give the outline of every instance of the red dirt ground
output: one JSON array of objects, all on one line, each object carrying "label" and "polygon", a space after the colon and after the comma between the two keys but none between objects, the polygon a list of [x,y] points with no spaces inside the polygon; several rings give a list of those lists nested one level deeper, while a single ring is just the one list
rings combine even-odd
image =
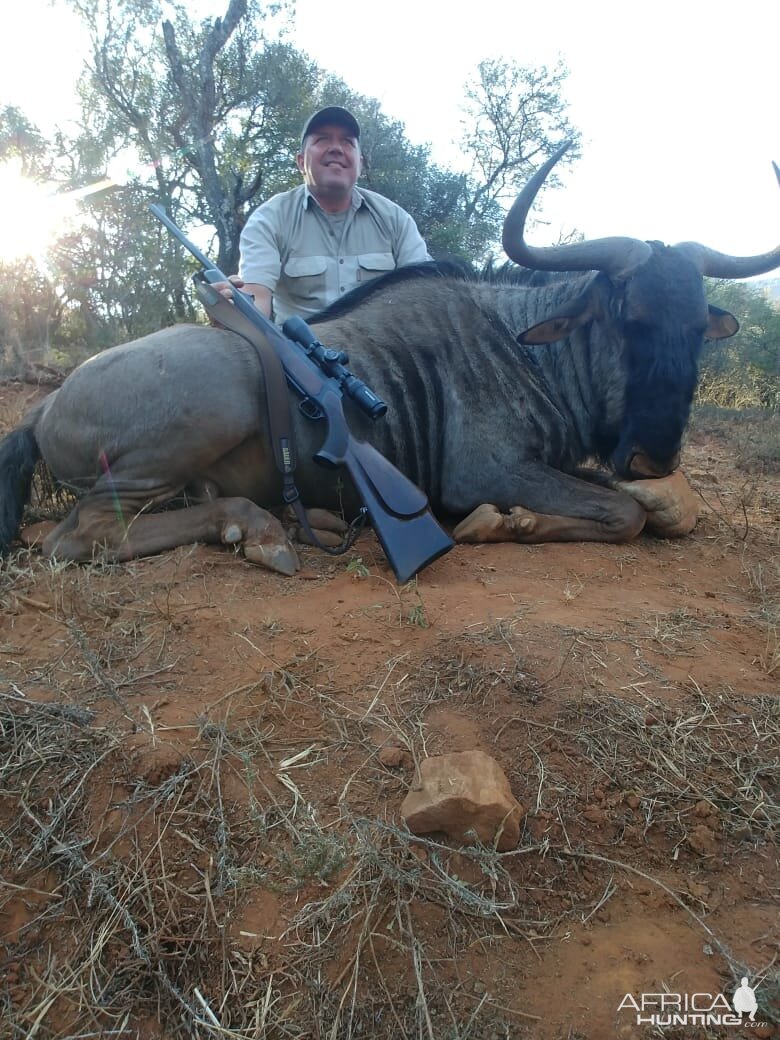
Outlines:
[{"label": "red dirt ground", "polygon": [[[460,546],[399,589],[372,535],[363,535],[349,559],[336,561],[303,548],[304,570],[292,580],[261,571],[228,550],[197,545],[122,566],[58,567],[20,551],[0,573],[3,601],[0,663],[6,762],[17,761],[16,779],[0,777],[0,934],[0,1003],[12,1036],[364,1036],[588,1038],[656,1036],[695,1038],[744,1035],[737,1026],[684,1024],[655,1033],[619,1003],[647,992],[731,994],[744,972],[762,1000],[752,1036],[779,1036],[778,703],[777,562],[780,479],[736,470],[728,442],[692,436],[682,465],[703,503],[695,533],[676,542],[643,537],[627,545]],[[495,756],[527,813],[519,849],[503,855],[452,849],[441,836],[419,842],[405,834],[398,810],[421,757],[476,748]],[[33,391],[19,385],[0,388],[0,427],[14,423]],[[385,765],[378,754],[385,745],[402,749],[397,766]]]}]

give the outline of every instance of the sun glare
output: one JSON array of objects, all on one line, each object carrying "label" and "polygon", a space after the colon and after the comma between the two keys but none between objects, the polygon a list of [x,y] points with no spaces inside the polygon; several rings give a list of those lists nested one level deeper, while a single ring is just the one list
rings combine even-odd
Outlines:
[{"label": "sun glare", "polygon": [[39,263],[44,262],[46,251],[58,236],[62,234],[75,211],[75,200],[72,193],[57,193],[53,185],[44,184],[31,180],[23,175],[20,162],[13,160],[0,165],[0,261],[8,262],[29,257]]}]

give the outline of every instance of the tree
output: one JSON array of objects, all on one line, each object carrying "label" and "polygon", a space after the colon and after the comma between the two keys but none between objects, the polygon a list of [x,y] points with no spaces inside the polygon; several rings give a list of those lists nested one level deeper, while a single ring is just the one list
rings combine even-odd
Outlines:
[{"label": "tree", "polygon": [[741,325],[738,333],[730,339],[706,343],[700,361],[699,398],[728,407],[758,407],[776,410],[780,407],[780,309],[773,305],[754,284],[731,280],[707,280],[707,294],[710,302],[733,313]]},{"label": "tree", "polygon": [[187,269],[182,258],[173,254],[161,225],[150,225],[147,212],[148,198],[144,190],[131,185],[118,190],[103,192],[91,202],[89,221],[75,231],[62,236],[50,253],[50,265],[61,287],[66,302],[68,339],[70,343],[86,342],[93,352],[126,339],[138,337],[179,320],[193,321],[196,317],[186,286]]},{"label": "tree", "polygon": [[52,164],[49,145],[36,126],[31,123],[17,107],[11,106],[0,107],[0,164],[16,158],[19,162],[22,174],[29,178],[42,180],[50,176]]},{"label": "tree", "polygon": [[29,257],[15,262],[0,263],[0,374],[18,376],[24,374],[31,364],[41,364],[49,361],[53,344],[62,319],[62,304],[51,281]]},{"label": "tree", "polygon": [[[69,316],[95,350],[108,342],[149,331],[165,318],[191,321],[193,314],[185,279],[194,262],[148,212],[148,201],[157,201],[191,233],[204,224],[216,240],[207,247],[219,266],[228,271],[237,270],[239,234],[247,213],[262,197],[295,184],[294,146],[317,75],[316,66],[283,43],[265,44],[261,31],[264,14],[257,0],[229,0],[224,17],[191,24],[183,5],[166,4],[167,21],[160,0],[68,0],[88,26],[92,52],[81,82],[82,132],[71,145],[70,186],[83,187],[102,183],[109,168],[116,182],[113,189],[88,196],[86,222],[79,235],[65,237],[52,259],[70,305]],[[132,254],[142,262],[129,263]]]},{"label": "tree", "polygon": [[[59,133],[50,148],[17,110],[0,111],[0,145],[52,164],[71,187],[86,190],[84,227],[64,237],[51,255],[53,278],[63,294],[63,329],[74,343],[81,336],[93,351],[119,339],[140,335],[168,321],[192,319],[192,306],[185,282],[194,262],[148,212],[148,202],[157,201],[229,273],[237,270],[240,232],[249,213],[267,198],[300,182],[294,160],[303,123],[313,108],[339,102],[354,110],[361,123],[367,186],[397,201],[414,216],[434,256],[458,255],[478,262],[491,253],[500,232],[505,198],[548,154],[563,136],[572,137],[561,92],[566,69],[524,69],[508,63],[484,62],[469,90],[470,130],[463,143],[471,159],[470,169],[457,172],[432,164],[428,147],[411,145],[402,124],[384,115],[377,100],[352,92],[344,82],[324,72],[281,38],[267,39],[268,19],[286,8],[264,6],[261,0],[225,0],[224,15],[195,22],[179,0],[67,0],[87,25],[92,50],[80,87],[82,132],[71,142]],[[112,190],[102,190],[109,169],[115,182]]]},{"label": "tree", "polygon": [[[563,87],[569,71],[560,60],[553,69],[521,66],[512,61],[488,60],[480,63],[475,76],[466,83],[462,143],[463,153],[471,159],[470,177],[471,193],[464,210],[468,221],[479,219],[495,222],[497,207],[505,207],[540,165],[567,139],[575,143],[561,162],[564,166],[579,156],[579,134],[567,117]],[[554,174],[546,182],[545,187],[558,182]]]},{"label": "tree", "polygon": [[173,5],[173,17],[163,20],[159,0],[137,0],[123,4],[114,0],[71,0],[89,27],[93,55],[81,89],[87,140],[101,143],[104,157],[129,145],[137,152],[140,172],[130,179],[147,184],[157,200],[183,223],[201,222],[215,227],[218,266],[232,272],[238,263],[238,241],[248,203],[292,184],[295,170],[291,143],[299,133],[317,77],[316,66],[283,42],[267,44],[260,33],[265,13],[258,0],[229,0],[224,16],[192,24],[183,5]]}]

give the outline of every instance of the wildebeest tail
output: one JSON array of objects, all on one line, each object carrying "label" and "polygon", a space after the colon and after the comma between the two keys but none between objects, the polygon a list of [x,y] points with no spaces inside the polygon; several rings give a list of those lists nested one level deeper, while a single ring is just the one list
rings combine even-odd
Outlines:
[{"label": "wildebeest tail", "polygon": [[33,475],[37,461],[41,456],[32,425],[23,425],[9,433],[0,443],[0,556],[6,555],[17,532],[21,521],[24,508],[29,499]]}]

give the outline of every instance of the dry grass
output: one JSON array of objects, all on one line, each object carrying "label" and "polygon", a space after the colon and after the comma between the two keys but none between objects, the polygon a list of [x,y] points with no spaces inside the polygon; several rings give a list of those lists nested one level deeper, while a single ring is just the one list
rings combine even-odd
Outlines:
[{"label": "dry grass", "polygon": [[[718,928],[722,865],[768,860],[780,830],[780,712],[776,698],[721,684],[702,689],[688,677],[669,679],[668,668],[715,652],[724,607],[650,612],[616,623],[540,625],[523,609],[446,635],[416,582],[392,591],[360,561],[350,569],[353,580],[383,587],[383,603],[360,607],[394,643],[373,674],[347,681],[317,638],[296,640],[280,600],[222,644],[251,663],[248,676],[219,688],[188,717],[166,725],[158,708],[173,691],[184,706],[194,671],[180,657],[193,592],[156,564],[67,568],[19,551],[0,567],[0,594],[14,623],[0,638],[0,910],[8,932],[0,972],[0,1034],[15,1038],[151,1038],[491,1040],[538,1037],[540,1024],[523,1006],[522,975],[573,932],[596,928],[608,910],[640,884],[658,894],[662,913],[682,916],[712,954],[728,989],[743,973],[758,981],[762,1018],[777,1023],[778,961],[740,949]],[[398,823],[397,808],[422,757],[450,749],[442,718],[471,724],[500,760],[528,813],[518,849],[508,853],[412,836]],[[757,486],[744,486],[737,499],[714,490],[708,544],[741,556],[744,612],[729,615],[730,632],[761,634],[761,675],[776,675],[779,578],[762,518],[775,507]],[[588,602],[588,579],[570,575],[559,580],[554,595],[569,608]],[[384,767],[376,754],[383,741],[408,753],[410,769]],[[20,629],[33,618],[45,633],[32,658],[25,657]],[[759,896],[775,919],[780,892],[769,875]],[[204,575],[202,609],[214,607]]]},{"label": "dry grass", "polygon": [[647,698],[641,705],[607,696],[589,699],[561,720],[588,762],[596,767],[604,783],[622,792],[632,792],[643,818],[642,827],[661,826],[681,841],[701,819],[713,819],[742,840],[773,839],[780,830],[780,807],[776,798],[780,785],[780,763],[771,751],[780,745],[780,711],[775,697],[740,698],[725,689],[715,697],[705,697],[698,689],[681,707],[671,710],[661,701]]},{"label": "dry grass", "polygon": [[[585,697],[542,728],[526,722],[534,783],[531,816],[562,821],[539,841],[527,830],[516,852],[499,854],[489,848],[455,849],[443,842],[417,838],[384,819],[356,814],[343,799],[329,813],[316,805],[317,772],[335,745],[319,741],[291,753],[274,742],[273,729],[205,720],[190,755],[168,754],[156,772],[141,774],[119,726],[97,726],[88,708],[34,702],[17,689],[0,698],[0,786],[12,825],[0,835],[1,906],[25,917],[9,950],[12,982],[4,990],[4,1019],[17,1036],[153,1035],[163,1021],[165,1037],[432,1037],[533,1036],[533,1019],[481,986],[459,982],[455,964],[469,949],[481,949],[489,967],[508,938],[525,944],[531,957],[569,921],[589,922],[621,887],[620,877],[641,877],[670,896],[719,953],[729,976],[758,975],[762,966],[741,964],[705,921],[708,894],[687,890],[665,860],[655,875],[626,832],[663,833],[672,852],[690,853],[689,836],[706,824],[717,843],[771,842],[778,831],[780,715],[772,698],[743,701],[724,690],[715,699],[691,690],[687,703],[672,711],[659,700]],[[516,683],[519,665],[479,667],[444,641],[439,658],[418,660],[392,723],[394,737],[415,748],[426,711],[451,695],[463,703],[489,703],[498,684]],[[367,728],[392,717],[381,697],[361,719],[348,706],[344,692],[327,685],[315,657],[274,668],[275,695],[297,701],[303,689],[318,691],[320,707],[352,751],[368,742]],[[261,893],[286,907],[287,924],[271,943],[236,931],[242,907]],[[581,815],[599,787],[607,830],[583,826]],[[512,632],[499,626],[480,633],[477,641],[490,652]],[[578,885],[585,862],[601,872],[589,896]],[[560,769],[561,756],[576,758],[576,772]],[[347,756],[342,774],[347,782],[353,757]]]}]

